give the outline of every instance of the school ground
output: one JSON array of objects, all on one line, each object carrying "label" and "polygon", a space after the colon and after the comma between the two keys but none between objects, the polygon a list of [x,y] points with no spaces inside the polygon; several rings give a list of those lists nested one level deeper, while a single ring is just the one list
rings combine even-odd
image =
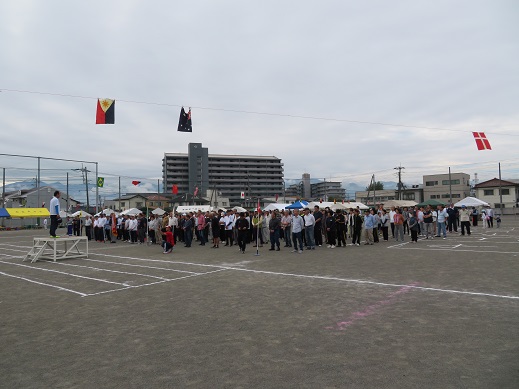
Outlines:
[{"label": "school ground", "polygon": [[282,247],[281,252],[269,251],[265,245],[256,256],[252,246],[242,255],[236,246],[213,249],[196,245],[188,249],[178,244],[171,255],[163,255],[159,246],[90,243],[88,258],[57,261],[22,262],[35,237],[47,231],[7,231],[0,233],[0,388],[501,388],[518,388],[519,373],[519,218],[505,218],[500,229],[475,229],[470,237],[450,234],[447,239],[421,240],[416,244],[390,242],[367,246],[328,249],[324,247],[298,254]]}]

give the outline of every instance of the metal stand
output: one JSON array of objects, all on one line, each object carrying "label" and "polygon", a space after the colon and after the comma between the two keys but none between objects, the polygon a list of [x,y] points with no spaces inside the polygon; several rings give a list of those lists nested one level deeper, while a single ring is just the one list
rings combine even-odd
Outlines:
[{"label": "metal stand", "polygon": [[[33,241],[33,246],[28,254],[24,257],[23,261],[29,260],[33,263],[40,259],[49,259],[55,261],[58,259],[64,259],[88,257],[88,238],[83,236],[65,237],[61,238],[43,237],[35,237]],[[85,252],[80,252],[78,244],[84,240],[86,247]],[[58,243],[64,243],[64,250],[58,250]]]}]

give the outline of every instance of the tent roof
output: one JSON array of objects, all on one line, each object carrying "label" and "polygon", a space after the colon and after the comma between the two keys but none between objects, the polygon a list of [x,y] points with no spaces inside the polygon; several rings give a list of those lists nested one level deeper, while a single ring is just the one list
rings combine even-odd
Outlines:
[{"label": "tent roof", "polygon": [[416,205],[416,206],[421,207],[429,205],[434,207],[440,205],[446,206],[445,205],[447,204],[443,202],[438,200],[432,199],[430,199],[423,202]]},{"label": "tent roof", "polygon": [[486,202],[481,200],[474,197],[469,196],[454,204],[455,207],[460,207],[464,205],[468,207],[486,206],[490,205]]},{"label": "tent roof", "polygon": [[9,214],[5,208],[0,208],[0,217],[10,217],[10,215]]},{"label": "tent roof", "polygon": [[383,202],[384,207],[393,207],[391,206],[398,207],[408,207],[415,206],[417,203],[415,201],[407,200],[389,200],[385,202]]},{"label": "tent roof", "polygon": [[299,209],[303,208],[308,207],[308,202],[307,202],[303,200],[299,200],[301,201],[297,201],[292,204],[289,205],[284,208],[288,209]]},{"label": "tent roof", "polygon": [[46,208],[7,208],[5,209],[12,218],[24,218],[45,217],[49,217],[51,212]]},{"label": "tent roof", "polygon": [[270,203],[264,208],[262,209],[265,211],[269,211],[277,209],[278,210],[283,210],[291,204],[272,203]]}]

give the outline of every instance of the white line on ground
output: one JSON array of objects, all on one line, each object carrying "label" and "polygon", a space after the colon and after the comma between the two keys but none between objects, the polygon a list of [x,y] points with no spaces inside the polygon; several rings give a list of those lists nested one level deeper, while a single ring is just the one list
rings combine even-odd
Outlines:
[{"label": "white line on ground", "polygon": [[[111,264],[134,267],[145,268],[163,270],[177,272],[181,273],[198,274],[204,274],[202,273],[193,272],[182,270],[173,269],[167,268],[150,266],[142,265],[130,264],[118,262],[104,261],[101,260],[89,259],[84,258],[81,260],[86,261],[91,261],[110,264]],[[170,263],[175,263],[173,262],[172,262],[164,261]]]},{"label": "white line on ground", "polygon": [[[519,252],[507,252],[503,251],[487,250],[482,251],[482,250],[457,249],[456,249],[455,252],[473,252],[483,254],[487,253],[508,254],[519,254]],[[452,251],[452,248],[435,248],[427,247],[429,248],[423,247],[407,247],[401,249],[408,250],[418,250],[437,251]],[[492,259],[496,259],[494,258],[489,258]],[[511,259],[513,258],[508,258]]]},{"label": "white line on ground", "polygon": [[144,286],[148,286],[153,285],[169,282],[190,278],[202,276],[213,273],[220,272],[225,270],[227,269],[221,269],[213,271],[199,274],[194,274],[177,278],[164,281],[160,281],[152,283],[133,286],[129,286],[112,290],[94,293],[86,294],[82,297],[96,296],[97,295],[110,293],[125,290],[139,288]]},{"label": "white line on ground", "polygon": [[94,270],[107,272],[118,273],[128,275],[135,275],[144,277],[157,279],[164,280],[169,280],[169,279],[162,277],[154,276],[145,274],[130,272],[120,271],[94,267],[67,263],[61,262],[55,262],[51,260],[44,260],[44,262],[46,262],[57,265],[63,266],[67,266],[76,267]]},{"label": "white line on ground", "polygon": [[70,273],[58,271],[57,270],[45,269],[40,267],[30,266],[11,262],[1,261],[0,259],[0,263],[1,263],[22,267],[29,268],[33,270],[39,270],[48,272],[61,274],[73,277],[92,280],[99,282],[107,283],[111,284],[122,285],[126,286],[127,284],[110,281],[101,279],[94,278],[92,277],[82,276]]},{"label": "white line on ground", "polygon": [[[186,262],[172,261],[164,261],[170,263],[180,263],[188,265],[212,267],[216,267],[222,269],[263,274],[268,274],[303,278],[316,279],[330,280],[353,283],[364,284],[369,284],[383,286],[398,287],[409,286],[409,287],[426,291],[433,291],[457,294],[472,295],[503,298],[506,299],[519,299],[519,296],[500,295],[488,293],[463,291],[457,290],[412,286],[401,284],[383,283],[371,281],[363,280],[347,279],[332,277],[307,275],[287,273],[276,272],[247,269],[224,266],[202,264]],[[131,258],[145,261],[148,259],[136,258]],[[408,249],[420,249],[418,248],[405,248]],[[151,260],[154,261],[162,261],[160,260]],[[461,249],[456,251],[462,251]]]},{"label": "white line on ground", "polygon": [[25,277],[16,276],[14,275],[8,274],[4,272],[0,272],[0,274],[5,276],[14,278],[37,284],[39,285],[46,286],[54,288],[72,293],[77,294],[83,297],[87,296],[87,294],[76,291],[58,286],[41,282],[29,279]]}]

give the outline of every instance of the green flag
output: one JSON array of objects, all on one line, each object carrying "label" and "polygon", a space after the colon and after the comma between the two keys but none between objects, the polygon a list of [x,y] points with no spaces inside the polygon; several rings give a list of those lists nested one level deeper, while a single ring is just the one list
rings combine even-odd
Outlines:
[{"label": "green flag", "polygon": [[104,177],[98,177],[97,182],[97,187],[98,187],[102,188],[104,185]]}]

